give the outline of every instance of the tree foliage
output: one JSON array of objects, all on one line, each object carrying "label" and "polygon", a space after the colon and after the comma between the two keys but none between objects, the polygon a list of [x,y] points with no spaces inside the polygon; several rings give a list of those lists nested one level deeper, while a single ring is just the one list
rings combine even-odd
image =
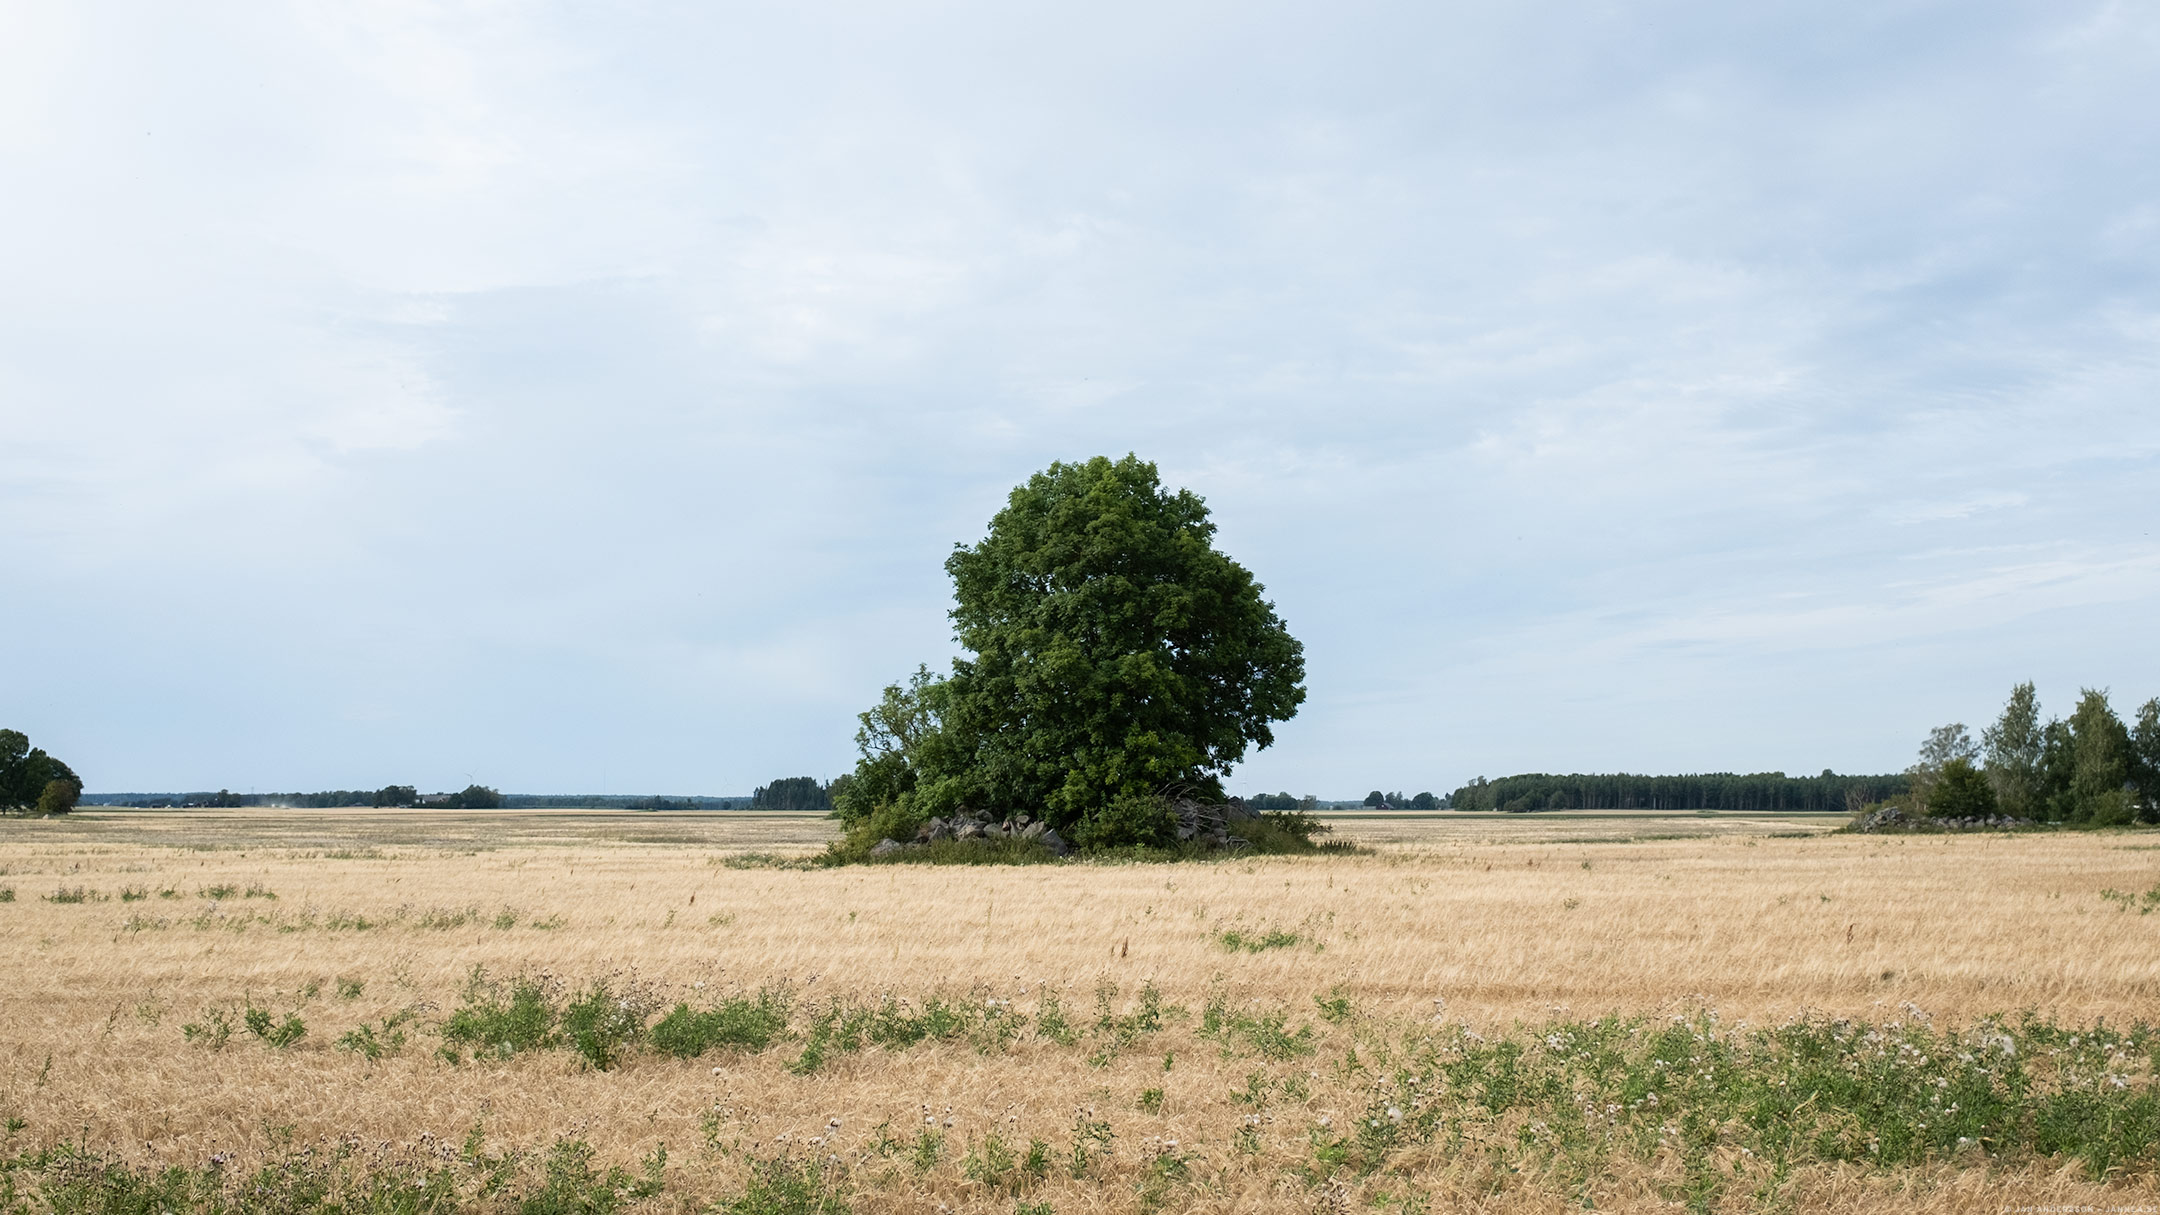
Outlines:
[{"label": "tree foliage", "polygon": [[503,807],[503,798],[500,792],[490,787],[473,784],[458,792],[442,797],[440,801],[431,800],[425,803],[434,807],[452,809],[498,809]]},{"label": "tree foliage", "polygon": [[2097,826],[2160,822],[2160,698],[2150,699],[2139,707],[2134,725],[2126,724],[2116,713],[2105,690],[2083,689],[2070,718],[2042,721],[2035,686],[2026,681],[2015,686],[1998,719],[1982,733],[1982,770],[2001,813],[2041,821]]},{"label": "tree foliage", "polygon": [[1251,750],[1273,742],[1272,724],[1292,717],[1304,697],[1302,653],[1249,571],[1216,549],[1205,503],[1190,491],[1166,491],[1153,464],[1129,457],[1053,465],[1014,490],[979,544],[957,547],[945,565],[955,585],[955,636],[967,652],[942,678],[923,667],[860,716],[860,761],[835,803],[837,814],[857,823],[883,813],[898,824],[966,806],[1002,818],[1025,812],[1069,833],[1119,834],[1134,825],[1134,799],[1176,790],[1220,801],[1223,776]]},{"label": "tree foliage", "polygon": [[803,776],[778,779],[766,786],[759,786],[754,791],[751,803],[751,809],[798,811],[828,811],[834,808],[827,786],[812,777]]},{"label": "tree foliage", "polygon": [[2035,685],[2029,681],[2017,684],[1997,721],[1982,731],[1984,769],[2001,812],[2016,817],[2032,817],[2042,798],[2042,763],[2046,738],[2040,720]]},{"label": "tree foliage", "polygon": [[1948,765],[1954,762],[1962,762],[1969,766],[1979,757],[1979,750],[1962,722],[1934,728],[1921,744],[1918,761],[1907,770],[1915,803],[1924,808],[1931,804],[1936,786]]},{"label": "tree foliage", "polygon": [[1997,813],[1998,804],[1994,789],[1981,769],[1966,755],[1956,755],[1944,762],[1930,786],[1926,809],[1930,815],[1951,818],[1985,817]]},{"label": "tree foliage", "polygon": [[32,747],[26,734],[12,729],[0,729],[0,811],[35,814],[66,813],[74,808],[81,791],[81,781],[68,765],[40,749]]}]

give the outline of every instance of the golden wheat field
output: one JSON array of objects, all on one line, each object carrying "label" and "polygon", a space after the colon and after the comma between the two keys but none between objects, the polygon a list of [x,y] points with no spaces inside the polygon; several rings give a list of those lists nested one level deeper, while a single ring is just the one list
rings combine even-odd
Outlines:
[{"label": "golden wheat field", "polygon": [[[1944,1034],[2023,1012],[2067,1028],[2160,1021],[2160,921],[2131,896],[2160,886],[2160,838],[2149,833],[1874,837],[1823,834],[1829,821],[1735,816],[1578,815],[1338,819],[1365,854],[1170,865],[801,868],[775,861],[817,852],[831,827],[816,817],[742,814],[103,811],[1,826],[0,1097],[11,1155],[83,1148],[127,1167],[244,1170],[295,1152],[341,1153],[347,1167],[465,1168],[589,1144],[591,1165],[658,1181],[564,1209],[982,1212],[1803,1209],[2002,1210],[2050,1204],[2151,1211],[2160,1201],[2149,1155],[2097,1167],[2064,1153],[1994,1157],[1964,1142],[1894,1167],[1808,1155],[1766,1164],[1764,1129],[1703,1135],[1641,1108],[1548,1093],[1550,1108],[1425,1099],[1485,1044],[1521,1040],[1549,1064],[1580,1026],[1614,1014],[1637,1036],[1678,1026],[1704,1044],[1752,1026],[1851,1023]],[[481,992],[521,977],[567,1000],[598,985],[641,1018],[765,992],[790,1008],[785,1030],[765,1049],[719,1049],[690,1058],[628,1047],[602,1071],[573,1049],[446,1055],[445,1024]],[[848,1040],[844,1009],[929,1031],[907,1041]],[[2151,1063],[2126,1046],[2097,1085],[2151,1094]],[[812,1198],[752,1186],[774,1161],[802,1165]],[[1884,1133],[1856,1115],[1823,1131],[1859,1143]]]}]

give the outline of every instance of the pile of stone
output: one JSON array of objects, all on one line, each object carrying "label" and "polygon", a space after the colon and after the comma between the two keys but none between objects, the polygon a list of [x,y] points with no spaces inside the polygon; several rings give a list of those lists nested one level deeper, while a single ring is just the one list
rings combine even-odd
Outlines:
[{"label": "pile of stone", "polygon": [[1070,855],[1072,846],[1044,821],[1034,819],[1024,813],[1005,820],[995,820],[980,812],[962,808],[949,817],[932,817],[920,827],[914,839],[905,843],[888,838],[881,841],[869,851],[871,857],[882,857],[910,848],[925,847],[943,840],[973,840],[1018,839],[1036,842],[1056,856]]},{"label": "pile of stone", "polygon": [[1188,797],[1178,797],[1171,800],[1171,810],[1177,821],[1177,836],[1180,841],[1198,841],[1215,848],[1234,850],[1250,846],[1250,841],[1232,833],[1232,827],[1259,819],[1258,813],[1249,809],[1241,798],[1232,798],[1226,803],[1216,804],[1199,801]]},{"label": "pile of stone", "polygon": [[[948,817],[934,817],[923,823],[912,840],[883,839],[868,852],[874,859],[952,839],[956,841],[1015,839],[1035,842],[1059,857],[1071,854],[1073,847],[1043,820],[1032,819],[1026,812],[1001,821],[979,811],[961,808]],[[1250,846],[1250,841],[1233,833],[1234,828],[1260,818],[1237,797],[1219,805],[1181,796],[1169,801],[1179,841],[1196,841],[1209,847],[1235,851]]]},{"label": "pile of stone", "polygon": [[1854,823],[1850,829],[1857,833],[1932,832],[1990,830],[2013,830],[2034,826],[2033,820],[2000,815],[1941,818],[1911,814],[1900,806],[1890,805],[1871,812]]}]

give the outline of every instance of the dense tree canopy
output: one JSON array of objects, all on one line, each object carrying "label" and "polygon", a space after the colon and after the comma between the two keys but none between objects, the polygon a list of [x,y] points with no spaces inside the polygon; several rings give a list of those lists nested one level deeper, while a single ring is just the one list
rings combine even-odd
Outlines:
[{"label": "dense tree canopy", "polygon": [[431,799],[428,804],[451,809],[498,809],[503,807],[503,796],[494,788],[473,784],[460,791],[443,797],[438,801]]},{"label": "dense tree canopy", "polygon": [[[2141,705],[2134,724],[2126,724],[2115,712],[2105,691],[2084,688],[2070,718],[2041,724],[2035,686],[2029,682],[2016,685],[1997,722],[1982,732],[1981,769],[2001,812],[2037,820],[2101,826],[2160,821],[2160,697]],[[1921,804],[1930,814],[1948,813],[1934,801],[1925,799]]]},{"label": "dense tree canopy", "polygon": [[827,786],[811,776],[776,779],[771,785],[756,787],[751,802],[751,809],[799,811],[827,811],[833,809]]},{"label": "dense tree canopy", "polygon": [[12,729],[0,729],[0,811],[44,814],[65,813],[73,809],[81,792],[81,781],[67,764],[30,745],[27,735]]},{"label": "dense tree canopy", "polygon": [[968,652],[942,679],[924,668],[862,716],[861,761],[835,801],[842,817],[860,818],[882,807],[917,818],[965,806],[1000,817],[1025,812],[1065,829],[1081,825],[1119,800],[1179,788],[1219,801],[1222,777],[1251,749],[1272,743],[1271,724],[1290,718],[1304,698],[1302,653],[1249,571],[1213,547],[1214,526],[1201,499],[1188,491],[1166,492],[1153,464],[1130,457],[1054,465],[1014,490],[980,543],[955,550],[946,565],[955,585],[956,638]]}]

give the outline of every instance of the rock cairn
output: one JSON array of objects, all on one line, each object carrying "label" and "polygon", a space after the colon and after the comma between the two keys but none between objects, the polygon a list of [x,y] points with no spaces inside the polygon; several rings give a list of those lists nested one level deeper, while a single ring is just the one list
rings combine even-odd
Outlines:
[{"label": "rock cairn", "polygon": [[1854,823],[1850,829],[1858,833],[1935,832],[1990,830],[2013,830],[2035,826],[2033,820],[2000,815],[1942,818],[1914,815],[1895,805],[1873,811]]},{"label": "rock cairn", "polygon": [[[881,839],[869,852],[869,857],[880,858],[943,841],[986,841],[1002,839],[1033,841],[1059,857],[1070,855],[1074,848],[1044,821],[1023,813],[1001,819],[963,807],[948,817],[934,817],[923,823],[912,840]],[[1250,841],[1235,834],[1233,829],[1260,816],[1237,797],[1217,805],[1182,796],[1169,801],[1180,842],[1197,841],[1213,849],[1236,850],[1251,846]]]}]

